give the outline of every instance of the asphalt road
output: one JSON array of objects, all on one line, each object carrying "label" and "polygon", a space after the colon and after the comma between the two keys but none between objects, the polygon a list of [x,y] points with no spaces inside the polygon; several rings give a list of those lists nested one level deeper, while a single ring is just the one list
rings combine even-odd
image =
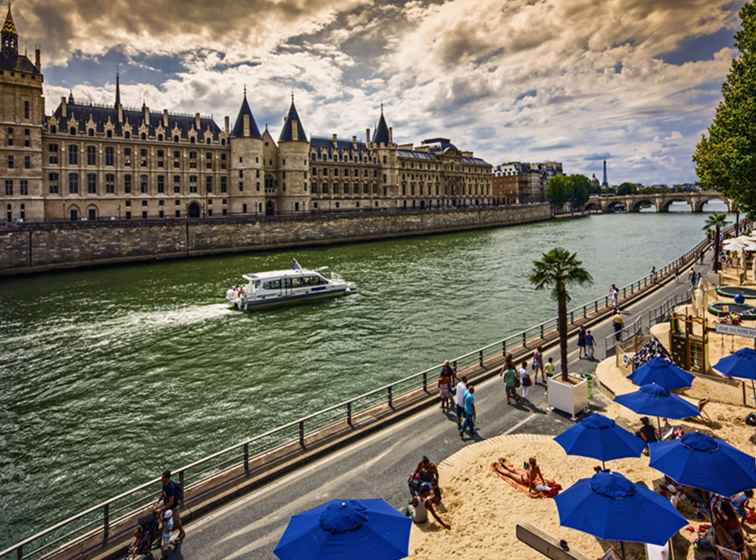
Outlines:
[{"label": "asphalt road", "polygon": [[[422,455],[428,455],[433,462],[438,462],[475,440],[460,440],[453,416],[445,416],[438,407],[431,407],[286,476],[259,490],[238,499],[187,526],[187,535],[182,547],[171,555],[176,559],[197,560],[272,559],[275,546],[292,515],[331,499],[381,497],[399,509],[408,502],[407,477],[414,469]],[[503,385],[499,376],[477,386],[477,400],[479,439],[510,433],[558,434],[571,424],[570,418],[548,410],[542,386],[531,387],[528,403],[516,406],[506,405]],[[664,287],[644,300],[625,309],[626,323],[630,323],[636,315],[656,307],[675,294],[685,293],[688,288],[687,275],[683,275],[679,280]],[[602,358],[604,337],[612,333],[611,320],[606,320],[591,329],[597,341],[597,357]],[[570,341],[570,359],[572,371],[594,371],[596,363],[577,359],[576,339]],[[559,363],[558,348],[545,353]],[[600,407],[602,396],[598,395],[596,405]]]}]

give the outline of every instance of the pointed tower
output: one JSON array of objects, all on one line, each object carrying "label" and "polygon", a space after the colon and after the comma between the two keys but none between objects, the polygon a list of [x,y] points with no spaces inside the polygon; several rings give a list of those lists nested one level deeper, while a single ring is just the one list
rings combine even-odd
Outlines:
[{"label": "pointed tower", "polygon": [[115,106],[117,114],[117,118],[119,123],[123,123],[124,117],[123,107],[121,103],[120,84],[120,76],[117,70],[116,79]]},{"label": "pointed tower", "polygon": [[230,138],[231,154],[231,174],[229,190],[229,206],[231,214],[262,214],[266,212],[266,195],[264,187],[264,164],[263,141],[248,102],[245,86],[243,100]]},{"label": "pointed tower", "polygon": [[606,160],[603,160],[603,179],[602,186],[604,187],[608,187],[607,168],[607,164]]},{"label": "pointed tower", "polygon": [[18,55],[18,36],[15,24],[12,15],[10,0],[9,0],[6,18],[3,26],[1,35],[2,45],[2,55],[7,56]]},{"label": "pointed tower", "polygon": [[379,188],[384,201],[390,207],[397,207],[402,203],[398,200],[399,186],[399,167],[397,146],[393,141],[393,130],[388,125],[384,115],[383,104],[381,104],[381,111],[378,124],[373,134],[369,147],[376,155],[380,169],[380,179]]},{"label": "pointed tower", "polygon": [[310,203],[309,176],[309,158],[310,146],[302,123],[295,106],[293,93],[292,95],[291,104],[279,137],[278,151],[279,155],[279,210],[288,213],[304,212],[308,210]]}]

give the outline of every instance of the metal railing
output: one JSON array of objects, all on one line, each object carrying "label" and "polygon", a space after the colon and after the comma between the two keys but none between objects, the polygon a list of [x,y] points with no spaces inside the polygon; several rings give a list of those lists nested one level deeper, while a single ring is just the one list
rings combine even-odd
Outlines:
[{"label": "metal railing", "polygon": [[[240,442],[186,465],[171,470],[185,490],[187,501],[191,500],[193,491],[234,471],[246,477],[261,471],[283,457],[289,458],[336,435],[341,435],[386,417],[396,410],[416,403],[435,392],[434,380],[442,364],[437,365],[377,388]],[[0,552],[0,559],[45,558],[66,547],[96,538],[106,546],[118,525],[121,531],[125,522],[154,503],[160,478],[156,478],[95,505],[35,534]],[[486,367],[498,366],[508,353],[526,352],[555,336],[559,320],[555,317],[451,360],[457,371],[484,372]],[[665,282],[678,274],[682,268],[694,262],[709,246],[710,242],[705,239],[684,254],[658,270],[622,287],[619,296],[621,304],[650,288]],[[574,330],[581,322],[610,313],[610,297],[606,296],[568,310],[569,329]]]}]

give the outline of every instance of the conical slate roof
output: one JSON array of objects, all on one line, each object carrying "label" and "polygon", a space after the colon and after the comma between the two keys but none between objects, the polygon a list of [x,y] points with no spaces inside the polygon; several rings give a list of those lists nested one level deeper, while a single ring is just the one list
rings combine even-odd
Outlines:
[{"label": "conical slate roof", "polygon": [[[287,116],[285,120],[283,128],[280,133],[279,142],[307,142],[307,136],[298,114],[292,97],[291,105]],[[295,122],[297,126],[293,126]],[[294,132],[294,131],[296,131],[296,138]]]},{"label": "conical slate roof", "polygon": [[11,5],[9,1],[8,9],[5,21],[2,29],[2,33],[6,33],[17,34],[17,32],[11,11]]},{"label": "conical slate roof", "polygon": [[245,89],[244,98],[231,135],[235,137],[244,137],[244,122],[243,118],[246,114],[249,118],[250,133],[249,137],[258,139],[262,139],[250,107],[248,103]]},{"label": "conical slate roof", "polygon": [[389,128],[388,127],[383,113],[383,109],[381,106],[381,113],[378,125],[375,130],[373,135],[372,142],[377,144],[381,143],[385,144],[389,144],[390,142]]}]

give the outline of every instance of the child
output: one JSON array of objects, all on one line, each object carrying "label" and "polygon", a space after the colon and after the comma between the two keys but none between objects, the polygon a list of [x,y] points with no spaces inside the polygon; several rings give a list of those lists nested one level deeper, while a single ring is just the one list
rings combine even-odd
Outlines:
[{"label": "child", "polygon": [[555,367],[553,363],[553,358],[549,356],[548,361],[544,367],[544,371],[547,379],[554,376],[555,372]]},{"label": "child", "polygon": [[172,549],[171,536],[174,526],[172,510],[168,509],[163,512],[162,521],[161,546],[161,551],[164,558]]}]

